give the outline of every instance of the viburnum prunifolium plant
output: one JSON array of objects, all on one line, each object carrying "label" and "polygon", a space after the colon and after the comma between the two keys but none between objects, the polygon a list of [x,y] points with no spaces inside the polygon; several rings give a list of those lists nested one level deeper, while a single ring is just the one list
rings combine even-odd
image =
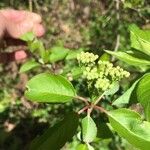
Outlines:
[{"label": "viburnum prunifolium plant", "polygon": [[[143,116],[127,107],[126,109],[124,104],[129,104],[130,97],[137,84],[137,98],[141,100],[141,105],[147,109],[145,109],[146,119],[149,120],[150,113],[148,112],[150,105],[142,96],[144,92],[148,96],[145,86],[148,82],[144,83],[150,78],[149,74],[144,75],[143,77],[139,79],[125,92],[113,102],[111,100],[111,106],[103,105],[103,102],[107,101],[109,95],[114,95],[119,89],[121,79],[130,77],[130,73],[119,66],[115,66],[110,62],[101,60],[99,56],[88,52],[80,52],[76,54],[70,55],[70,50],[63,47],[55,47],[50,50],[46,50],[43,45],[42,42],[37,39],[29,32],[20,39],[26,41],[31,53],[35,53],[39,55],[32,58],[21,67],[21,72],[27,71],[37,67],[41,67],[47,70],[45,72],[34,76],[27,82],[25,96],[29,100],[41,103],[49,103],[53,104],[60,103],[67,103],[77,101],[83,102],[84,106],[77,111],[73,111],[77,109],[75,108],[67,114],[64,114],[64,119],[52,127],[48,128],[44,133],[33,140],[30,145],[29,150],[60,150],[65,144],[68,141],[75,135],[77,136],[81,143],[77,146],[76,150],[95,150],[94,143],[97,139],[99,131],[104,129],[103,134],[109,135],[105,132],[116,132],[134,146],[143,150],[149,150],[150,144],[150,122],[143,120]],[[63,60],[69,56],[74,58],[78,62],[80,70],[80,78],[84,80],[85,86],[88,92],[88,94],[84,96],[78,95],[78,92],[70,81],[68,81],[67,77],[60,73],[53,72],[53,63]],[[94,112],[98,112],[99,116],[103,115],[105,119],[105,129],[101,121],[95,123]],[[110,54],[112,52],[106,51]],[[140,39],[136,40],[140,42]],[[101,142],[100,138],[98,142]],[[105,138],[106,136],[100,137]],[[118,56],[114,51],[116,56]]]}]

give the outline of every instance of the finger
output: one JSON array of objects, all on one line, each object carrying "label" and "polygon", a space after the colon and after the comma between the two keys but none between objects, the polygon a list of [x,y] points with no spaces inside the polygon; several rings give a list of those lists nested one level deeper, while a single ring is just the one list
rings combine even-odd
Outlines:
[{"label": "finger", "polygon": [[8,53],[0,53],[0,63],[8,63],[12,61],[17,61],[22,60],[28,57],[29,55],[26,51],[22,50],[17,50],[19,51]]},{"label": "finger", "polygon": [[21,36],[27,32],[32,31],[33,27],[33,21],[32,23],[29,19],[29,21],[26,20],[22,22],[17,24],[13,23],[11,24],[9,21],[7,24],[6,29],[9,36],[16,39],[20,38],[20,36]]},{"label": "finger", "polygon": [[4,19],[11,20],[14,22],[19,22],[24,20],[25,18],[25,11],[19,11],[11,9],[4,9],[6,10],[1,10],[0,13],[6,18]]},{"label": "finger", "polygon": [[32,12],[24,11],[26,15],[26,16],[27,21],[28,19],[33,22],[36,23],[41,23],[42,21],[42,20],[41,16],[37,14]]},{"label": "finger", "polygon": [[21,60],[27,58],[27,54],[24,50],[20,50],[18,51],[17,51],[13,53],[14,57],[14,60]]},{"label": "finger", "polygon": [[35,24],[33,28],[33,31],[36,36],[40,37],[44,35],[45,31],[44,27],[42,26],[44,25],[39,24]]},{"label": "finger", "polygon": [[21,10],[5,9],[7,10],[1,10],[0,13],[8,20],[12,20],[14,22],[20,22],[24,20],[29,20],[29,18],[31,22],[37,23],[41,23],[42,19],[40,15],[37,14],[32,12]]}]

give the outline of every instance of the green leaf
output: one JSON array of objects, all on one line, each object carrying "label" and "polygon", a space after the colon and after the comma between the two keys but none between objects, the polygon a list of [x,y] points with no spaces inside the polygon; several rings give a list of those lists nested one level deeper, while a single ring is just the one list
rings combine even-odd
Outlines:
[{"label": "green leaf", "polygon": [[150,123],[150,100],[147,105],[147,106],[144,107],[145,116],[148,122],[149,121]]},{"label": "green leaf", "polygon": [[147,74],[140,80],[138,84],[136,94],[137,92],[137,98],[140,103],[144,108],[145,114],[147,120],[150,121],[150,73]]},{"label": "green leaf", "polygon": [[125,9],[127,7],[132,8],[136,8],[141,7],[144,3],[144,1],[142,0],[127,0],[123,1],[123,2]]},{"label": "green leaf", "polygon": [[142,150],[149,150],[150,144],[150,123],[142,120],[141,116],[137,113],[131,110],[122,108],[123,109],[119,109],[111,111],[108,113],[109,119],[111,125],[118,134],[124,138],[130,143],[136,147],[141,149]]},{"label": "green leaf", "polygon": [[35,76],[30,80],[28,82],[26,88],[27,86],[27,89],[25,93],[26,98],[33,101],[42,102],[59,103],[61,103],[70,102],[75,95],[75,90],[70,82],[69,82],[63,77],[59,75],[56,75],[48,73],[42,73],[40,74]]},{"label": "green leaf", "polygon": [[34,40],[35,36],[33,33],[34,32],[28,32],[26,33],[20,37],[20,39],[27,42],[32,41]]},{"label": "green leaf", "polygon": [[106,53],[104,53],[100,58],[100,60],[105,61],[110,61],[110,55]]},{"label": "green leaf", "polygon": [[94,150],[94,148],[88,143],[86,144],[81,144],[77,146],[76,150]]},{"label": "green leaf", "polygon": [[150,57],[144,53],[140,51],[136,50],[130,50],[128,51],[127,51],[129,55],[130,55],[137,58],[146,60],[150,61]]},{"label": "green leaf", "polygon": [[132,25],[131,27],[130,25],[130,31],[131,47],[132,47],[150,56],[150,30],[143,30],[139,29],[136,25]]},{"label": "green leaf", "polygon": [[40,66],[41,65],[33,60],[29,60],[31,61],[28,61],[24,64],[22,65],[20,69],[20,73],[28,71],[36,67]]},{"label": "green leaf", "polygon": [[59,150],[64,146],[67,141],[71,140],[71,139],[74,135],[77,129],[79,123],[79,119],[77,114],[75,113],[71,113],[67,115],[66,115],[64,119],[65,120],[63,120],[52,127],[46,130],[43,135],[42,135],[38,137],[33,140],[30,146],[30,150]]},{"label": "green leaf", "polygon": [[112,82],[111,88],[107,90],[106,90],[104,94],[107,95],[112,95],[116,93],[119,89],[119,83],[118,82],[114,82],[113,84]]},{"label": "green leaf", "polygon": [[29,49],[32,53],[39,49],[39,44],[40,46],[39,40],[36,39],[30,43],[28,43]]},{"label": "green leaf", "polygon": [[77,150],[88,150],[88,148],[86,144],[79,144],[76,149]]},{"label": "green leaf", "polygon": [[128,54],[129,53],[118,51],[119,52],[114,52],[106,50],[105,49],[106,52],[116,57],[120,60],[126,62],[127,64],[140,67],[145,66],[150,66],[150,61],[145,59],[141,59]]},{"label": "green leaf", "polygon": [[120,106],[126,104],[128,104],[132,93],[135,88],[137,84],[140,80],[141,78],[137,80],[132,84],[132,85],[126,92],[113,102],[113,105]]},{"label": "green leaf", "polygon": [[83,72],[84,71],[80,68],[82,67],[74,67],[73,69],[72,67],[71,73],[73,77],[73,79],[77,79],[77,78],[81,77],[81,76]]},{"label": "green leaf", "polygon": [[82,138],[85,143],[90,143],[91,142],[96,138],[97,134],[97,128],[95,123],[91,117],[89,116],[88,116],[82,119]]},{"label": "green leaf", "polygon": [[[113,137],[112,131],[111,131],[106,123],[102,122],[97,121],[99,122],[96,123],[97,127],[97,137],[101,139],[108,139]],[[100,119],[100,121],[101,121],[101,120]]]},{"label": "green leaf", "polygon": [[88,150],[94,150],[94,148],[88,143],[86,143],[88,148]]},{"label": "green leaf", "polygon": [[43,51],[42,58],[45,64],[46,63],[49,61],[49,57],[50,53],[48,50],[44,50],[46,51]]},{"label": "green leaf", "polygon": [[69,51],[65,59],[67,60],[76,59],[77,58],[77,54],[82,53],[80,52],[84,50],[80,49],[79,50],[75,50]]},{"label": "green leaf", "polygon": [[51,49],[51,54],[49,58],[50,62],[53,63],[64,59],[68,53],[69,51],[70,50],[63,47],[56,46]]},{"label": "green leaf", "polygon": [[42,59],[45,64],[48,60],[47,51],[46,51],[44,46],[42,42],[43,41],[38,41],[38,48],[40,55],[40,56]]}]

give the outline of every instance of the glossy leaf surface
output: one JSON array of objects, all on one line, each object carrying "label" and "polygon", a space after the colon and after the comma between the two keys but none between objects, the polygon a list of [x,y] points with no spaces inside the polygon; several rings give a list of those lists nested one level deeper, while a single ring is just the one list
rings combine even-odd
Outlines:
[{"label": "glossy leaf surface", "polygon": [[128,104],[132,93],[140,79],[138,80],[136,80],[128,90],[123,93],[125,94],[122,95],[117,99],[113,102],[113,105],[120,106],[126,104]]},{"label": "glossy leaf surface", "polygon": [[150,56],[150,30],[143,30],[139,29],[136,25],[132,25],[131,27],[130,25],[130,32],[131,46],[136,49]]},{"label": "glossy leaf surface", "polygon": [[32,40],[36,37],[35,36],[32,32],[28,32],[24,34],[19,38],[22,40],[27,42],[32,41],[34,41]]},{"label": "glossy leaf surface", "polygon": [[145,115],[148,121],[150,121],[150,73],[149,73],[145,75],[140,81],[137,87],[137,93],[136,91],[137,95],[137,98],[140,103],[143,107],[145,112]]},{"label": "glossy leaf surface", "polygon": [[88,116],[82,119],[82,138],[85,143],[89,143],[93,141],[96,137],[97,133],[97,128],[95,123],[93,119],[89,116]]},{"label": "glossy leaf surface", "polygon": [[24,64],[22,65],[20,69],[20,73],[28,71],[36,67],[40,66],[41,65],[33,60],[29,60],[31,61],[28,61]]},{"label": "glossy leaf surface", "polygon": [[63,47],[55,46],[57,47],[54,47],[50,50],[51,52],[49,59],[51,63],[53,63],[64,59],[68,53],[69,51],[70,50]]},{"label": "glossy leaf surface", "polygon": [[111,111],[108,113],[109,119],[111,125],[118,134],[123,137],[130,143],[136,147],[141,149],[142,150],[149,150],[150,144],[150,123],[142,120],[141,116],[137,113],[134,111],[127,109],[121,108],[123,109],[119,109]]},{"label": "glossy leaf surface", "polygon": [[141,59],[133,56],[125,52],[119,51],[118,52],[106,51],[108,53],[114,56],[120,60],[125,62],[130,65],[141,67],[142,66],[150,66],[150,61],[145,59]]},{"label": "glossy leaf surface", "polygon": [[43,73],[38,75],[37,75],[32,78],[32,79],[28,81],[27,85],[27,89],[25,93],[26,98],[33,101],[42,102],[59,103],[70,102],[75,95],[75,91],[71,83],[66,80],[65,78],[59,75],[56,75],[48,73]]}]

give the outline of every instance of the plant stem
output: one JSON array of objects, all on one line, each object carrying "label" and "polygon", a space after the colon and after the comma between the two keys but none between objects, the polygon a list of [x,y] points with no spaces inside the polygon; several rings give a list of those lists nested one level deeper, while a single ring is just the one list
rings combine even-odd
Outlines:
[{"label": "plant stem", "polygon": [[[115,0],[116,4],[116,20],[118,28],[119,30],[120,20],[120,11],[119,13],[120,9],[120,0]],[[117,31],[116,44],[115,45],[114,52],[118,51],[120,44],[120,36],[119,31]],[[116,60],[115,59],[114,55],[112,58],[112,61]]]},{"label": "plant stem", "polygon": [[100,110],[100,111],[106,113],[104,114],[108,114],[108,113],[103,107],[97,106],[95,104],[94,108]]},{"label": "plant stem", "polygon": [[89,103],[87,99],[83,97],[79,96],[76,96],[75,99],[78,99],[86,103],[87,106],[89,106]]},{"label": "plant stem", "polygon": [[95,104],[91,104],[91,106],[89,110],[88,111],[89,116],[90,115],[94,107],[95,105],[96,107],[96,105],[103,97],[105,92],[93,103]]},{"label": "plant stem", "polygon": [[78,113],[79,115],[89,108],[89,106],[85,106],[85,107],[78,111]]},{"label": "plant stem", "polygon": [[33,4],[32,1],[33,0],[29,0],[29,10],[31,13],[33,9],[33,5],[31,4]]},{"label": "plant stem", "polygon": [[104,93],[100,96],[98,98],[94,103],[94,105],[98,104],[103,97],[105,92],[102,92]]}]

